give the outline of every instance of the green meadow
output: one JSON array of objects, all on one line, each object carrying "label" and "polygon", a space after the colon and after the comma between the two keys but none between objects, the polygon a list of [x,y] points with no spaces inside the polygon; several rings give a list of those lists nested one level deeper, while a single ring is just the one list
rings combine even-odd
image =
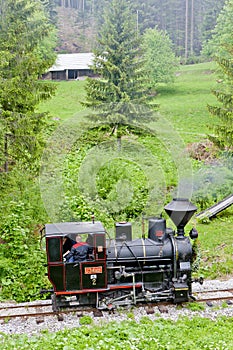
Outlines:
[{"label": "green meadow", "polygon": [[[216,68],[214,62],[185,66],[181,66],[176,75],[176,79],[175,83],[169,86],[158,86],[157,95],[154,101],[159,104],[159,112],[173,124],[176,130],[180,132],[186,141],[199,140],[209,132],[208,126],[211,121],[206,105],[215,103],[215,97],[211,94],[211,90],[216,87],[217,76],[214,72]],[[56,95],[51,99],[43,103],[38,107],[41,112],[47,111],[54,117],[63,120],[73,116],[83,110],[82,102],[85,100],[85,80],[80,81],[70,81],[50,82],[57,85]]]},{"label": "green meadow", "polygon": [[59,82],[51,82],[51,84],[55,84],[57,86],[56,93],[51,99],[40,104],[39,109],[40,112],[47,112],[54,118],[58,118],[61,120],[65,120],[73,116],[85,108],[81,104],[85,97],[85,92],[84,88],[85,84],[85,81],[61,81]]},{"label": "green meadow", "polygon": [[180,72],[177,72],[176,82],[171,87],[159,87],[158,96],[156,100],[160,105],[160,112],[164,114],[173,124],[175,128],[182,136],[186,142],[192,142],[199,141],[205,137],[207,133],[211,133],[208,127],[209,124],[215,122],[210,117],[206,105],[216,103],[215,97],[211,94],[211,90],[216,87],[217,76],[214,72],[215,67],[215,63],[204,63],[202,64],[187,66],[181,66]]}]

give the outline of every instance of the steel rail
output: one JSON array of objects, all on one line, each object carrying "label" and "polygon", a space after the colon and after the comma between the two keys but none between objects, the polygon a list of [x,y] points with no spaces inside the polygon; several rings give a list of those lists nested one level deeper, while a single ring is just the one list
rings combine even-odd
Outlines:
[{"label": "steel rail", "polygon": [[[98,317],[104,310],[97,310],[97,308],[80,306],[67,309],[62,309],[58,311],[48,310],[48,308],[52,308],[52,304],[50,300],[45,303],[39,303],[33,304],[27,303],[15,305],[0,306],[0,319],[8,319],[20,317],[27,317],[54,316],[60,317],[60,315],[78,312],[93,312],[94,316],[97,311],[99,312]],[[205,303],[215,301],[233,301],[233,289],[220,289],[216,290],[212,290],[193,292],[193,300],[189,300],[199,303]],[[148,303],[139,303],[136,305],[131,305],[134,307],[139,307],[152,308],[156,306],[165,305],[175,305],[170,302],[150,302]],[[232,295],[213,296],[217,293],[231,293]],[[30,309],[35,308],[35,312],[27,311],[28,309],[32,310]],[[106,310],[106,312],[112,312],[116,309],[112,310]],[[17,313],[16,310],[20,310],[21,309],[23,310]],[[187,304],[189,302],[184,302],[183,305]],[[212,296],[208,296],[211,292]],[[38,308],[42,310],[37,311]],[[205,293],[207,295],[205,298]],[[43,312],[43,308],[45,309]]]}]

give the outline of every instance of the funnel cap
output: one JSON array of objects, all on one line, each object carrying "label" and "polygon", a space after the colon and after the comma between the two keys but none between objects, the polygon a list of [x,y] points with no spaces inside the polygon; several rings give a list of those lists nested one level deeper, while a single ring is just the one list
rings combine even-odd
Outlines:
[{"label": "funnel cap", "polygon": [[182,198],[174,198],[171,202],[164,207],[164,208],[166,212],[177,227],[184,227],[188,222],[196,211],[197,211],[197,207],[191,203],[188,199]]}]

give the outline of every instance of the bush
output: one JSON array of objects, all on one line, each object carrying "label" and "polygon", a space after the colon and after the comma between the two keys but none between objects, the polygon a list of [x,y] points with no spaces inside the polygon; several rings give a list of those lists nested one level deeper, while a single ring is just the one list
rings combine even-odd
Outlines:
[{"label": "bush", "polygon": [[45,269],[44,265],[46,261],[45,253],[40,250],[38,233],[36,232],[31,218],[27,213],[29,209],[24,203],[11,201],[8,204],[9,213],[2,219],[0,229],[2,233],[1,238],[4,244],[0,244],[1,270],[1,280],[2,284],[1,295],[1,299],[12,299],[19,302],[31,300],[35,299],[41,288],[47,284],[45,277]]}]

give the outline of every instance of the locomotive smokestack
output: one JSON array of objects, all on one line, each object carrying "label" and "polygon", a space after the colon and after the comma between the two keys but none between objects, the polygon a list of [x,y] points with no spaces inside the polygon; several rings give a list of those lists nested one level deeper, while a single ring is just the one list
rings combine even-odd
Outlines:
[{"label": "locomotive smokestack", "polygon": [[197,210],[197,207],[192,204],[188,199],[178,198],[174,198],[171,202],[164,207],[165,210],[177,228],[177,233],[178,237],[182,238],[184,235],[184,228],[185,226]]}]

